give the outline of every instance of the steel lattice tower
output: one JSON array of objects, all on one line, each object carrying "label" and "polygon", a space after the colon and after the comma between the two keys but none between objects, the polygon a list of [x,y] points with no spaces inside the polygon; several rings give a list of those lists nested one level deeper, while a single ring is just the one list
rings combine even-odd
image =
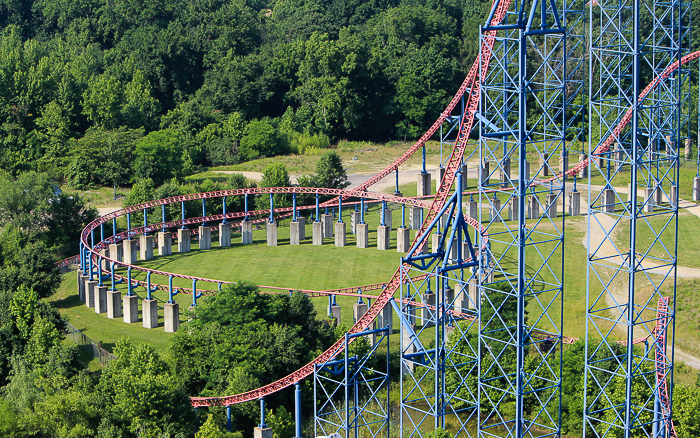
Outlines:
[{"label": "steel lattice tower", "polygon": [[[685,119],[680,114],[688,76],[686,68],[664,79],[664,71],[686,54],[689,48],[690,1],[598,0],[590,8],[590,28],[589,101],[590,123],[589,151],[592,159],[589,187],[587,306],[584,433],[588,436],[666,436],[671,427],[671,392],[665,381],[672,383],[673,343],[666,349],[666,336],[672,339],[675,313],[675,290],[678,207],[679,148]],[[666,311],[668,293],[674,304]]]},{"label": "steel lattice tower", "polygon": [[479,184],[481,223],[486,223],[490,242],[486,257],[480,259],[480,285],[478,401],[480,408],[478,437],[506,436],[511,437],[532,436],[535,429],[544,436],[560,436],[560,431],[564,221],[561,208],[564,204],[565,180],[563,175],[556,176],[568,163],[568,139],[580,139],[582,106],[572,104],[582,89],[583,2],[545,0],[513,1],[506,20],[497,26],[484,27],[482,31],[497,30],[489,72],[482,70],[481,81],[482,87],[479,124],[479,150],[482,166]]}]

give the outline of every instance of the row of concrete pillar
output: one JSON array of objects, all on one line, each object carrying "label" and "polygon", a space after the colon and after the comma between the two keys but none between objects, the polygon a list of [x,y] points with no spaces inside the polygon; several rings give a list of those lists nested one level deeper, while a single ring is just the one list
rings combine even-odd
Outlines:
[{"label": "row of concrete pillar", "polygon": [[[109,290],[107,285],[93,279],[89,275],[85,275],[79,268],[77,272],[78,292],[80,298],[88,308],[93,308],[97,314],[106,313],[109,319],[117,319],[122,318],[125,323],[132,324],[139,322],[139,297],[130,290],[123,296],[119,290]],[[158,304],[157,299],[141,299],[142,326],[151,329],[159,327]],[[179,325],[179,302],[164,303],[164,328],[166,332],[175,332]],[[130,289],[135,286],[126,287]],[[102,274],[98,272],[98,276]]]}]

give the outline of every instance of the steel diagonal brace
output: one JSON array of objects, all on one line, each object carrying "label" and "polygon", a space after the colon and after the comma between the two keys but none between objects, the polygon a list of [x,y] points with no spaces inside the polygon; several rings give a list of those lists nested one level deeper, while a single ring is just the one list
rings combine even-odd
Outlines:
[{"label": "steel diagonal brace", "polygon": [[424,354],[426,351],[415,332],[408,321],[405,318],[401,310],[393,298],[389,301],[400,320],[402,327],[406,330],[409,335],[412,344],[415,345],[417,352],[414,354]]}]

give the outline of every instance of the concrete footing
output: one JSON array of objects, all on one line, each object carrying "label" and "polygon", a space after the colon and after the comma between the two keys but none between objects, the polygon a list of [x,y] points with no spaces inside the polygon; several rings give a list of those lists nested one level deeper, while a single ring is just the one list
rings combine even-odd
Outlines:
[{"label": "concrete footing", "polygon": [[121,293],[117,290],[111,290],[107,292],[107,317],[111,319],[122,318],[122,304]]},{"label": "concrete footing", "polygon": [[421,213],[422,209],[420,207],[410,206],[409,209],[409,228],[412,230],[419,230],[422,224],[421,221]]},{"label": "concrete footing", "polygon": [[553,219],[558,217],[557,195],[553,193],[546,195],[546,213],[549,218]]},{"label": "concrete footing", "polygon": [[392,211],[391,209],[387,207],[384,211],[384,224],[389,227],[390,230],[393,229],[393,222]]},{"label": "concrete footing", "polygon": [[678,186],[674,185],[673,184],[670,188],[670,205],[675,206],[679,205],[678,204]]},{"label": "concrete footing", "polygon": [[141,235],[139,239],[139,253],[140,259],[144,261],[153,259],[153,237],[149,235]]},{"label": "concrete footing", "polygon": [[569,163],[568,152],[564,152],[560,155],[559,160],[559,172],[564,172],[568,171],[569,167]]},{"label": "concrete footing", "polygon": [[540,158],[540,162],[541,172],[540,176],[548,176],[550,175],[549,168],[549,154],[547,153],[543,153]]},{"label": "concrete footing", "polygon": [[691,156],[692,146],[693,140],[689,138],[686,138],[684,144],[684,158],[688,160]]},{"label": "concrete footing", "polygon": [[120,262],[122,262],[124,258],[124,253],[122,243],[118,243],[114,244],[110,244],[109,246],[110,258],[111,258]]},{"label": "concrete footing", "polygon": [[436,177],[436,187],[439,187],[443,180],[446,170],[447,169],[441,166],[436,169],[435,175]]},{"label": "concrete footing", "polygon": [[401,227],[397,229],[397,252],[406,253],[410,248],[410,229]]},{"label": "concrete footing", "polygon": [[129,324],[138,322],[139,318],[138,317],[139,312],[138,305],[138,295],[123,295],[123,321]]},{"label": "concrete footing", "polygon": [[390,250],[390,232],[391,230],[389,226],[385,225],[384,226],[380,225],[377,230],[377,249],[382,250]]},{"label": "concrete footing", "polygon": [[603,189],[603,211],[607,213],[615,213],[615,193],[614,189],[610,188],[611,189]]},{"label": "concrete footing", "polygon": [[248,221],[245,221],[241,222],[241,230],[242,244],[251,244],[253,243],[252,228],[253,230],[252,222]]},{"label": "concrete footing", "polygon": [[575,191],[577,192],[569,192],[569,216],[579,216],[580,214],[581,192]]},{"label": "concrete footing", "polygon": [[346,244],[346,222],[338,223],[338,222],[334,224],[335,242],[335,247],[344,247]]},{"label": "concrete footing", "polygon": [[85,301],[85,283],[86,277],[82,274],[82,270],[78,267],[77,274],[77,278],[78,292],[80,300],[83,302]]},{"label": "concrete footing", "polygon": [[333,220],[334,218],[332,214],[322,214],[321,217],[321,222],[323,225],[323,238],[329,238],[333,236]]},{"label": "concrete footing", "polygon": [[484,185],[488,185],[489,183],[490,168],[490,164],[488,161],[484,161],[480,169],[480,176],[479,181],[482,186]]},{"label": "concrete footing", "polygon": [[323,226],[322,222],[316,221],[312,223],[312,244],[315,245],[323,245]]},{"label": "concrete footing", "polygon": [[181,253],[187,253],[191,251],[191,234],[189,229],[178,229],[177,236],[178,234],[178,251]]},{"label": "concrete footing", "polygon": [[341,307],[338,305],[331,305],[330,308],[330,313],[331,317],[335,320],[337,325],[341,325]]},{"label": "concrete footing", "polygon": [[422,298],[423,302],[426,306],[422,308],[422,312],[423,324],[424,327],[433,327],[434,323],[430,320],[434,319],[434,314],[435,310],[427,306],[435,306],[435,293],[425,293]]},{"label": "concrete footing", "polygon": [[491,201],[489,208],[490,217],[490,221],[493,222],[501,222],[501,218],[502,219],[500,215],[501,203],[500,199],[496,198],[492,198]]},{"label": "concrete footing", "polygon": [[277,246],[277,224],[273,222],[266,222],[266,234],[267,246]]},{"label": "concrete footing", "polygon": [[219,231],[219,247],[231,247],[231,225],[227,223],[227,224],[220,223],[218,231]]},{"label": "concrete footing", "polygon": [[700,201],[700,177],[695,177],[693,180],[693,188],[692,195],[693,201]]},{"label": "concrete footing", "polygon": [[529,199],[527,215],[528,219],[537,219],[540,217],[539,208],[539,201],[537,197],[532,195]]},{"label": "concrete footing", "polygon": [[290,225],[290,245],[300,245],[300,240],[301,242],[299,230],[300,232],[300,224],[297,220],[296,222],[291,222]]},{"label": "concrete footing", "polygon": [[272,428],[265,428],[255,427],[254,430],[254,438],[273,438],[273,432]]},{"label": "concrete footing", "polygon": [[661,205],[664,201],[663,197],[664,194],[663,189],[659,183],[656,187],[655,194],[654,192],[655,200],[655,205]]},{"label": "concrete footing", "polygon": [[160,256],[167,256],[172,254],[172,249],[171,240],[172,240],[170,232],[164,232],[162,231],[157,233],[158,251]]},{"label": "concrete footing", "polygon": [[302,241],[306,240],[306,230],[305,232],[306,218],[304,217],[299,217],[298,216],[297,221],[300,225],[299,226],[299,237],[300,241]]},{"label": "concrete footing", "polygon": [[90,280],[89,275],[85,281],[85,303],[86,307],[91,308],[95,307],[95,289],[98,283],[96,281]]},{"label": "concrete footing", "polygon": [[368,248],[368,224],[364,223],[365,224],[356,224],[356,246],[359,248]]},{"label": "concrete footing", "polygon": [[107,285],[97,286],[94,289],[94,308],[95,312],[99,314],[107,312]]},{"label": "concrete footing", "polygon": [[[501,168],[499,180],[502,188],[506,187],[510,184],[511,174],[511,159],[504,159],[501,164],[502,170]],[[466,188],[466,185],[462,186]]]},{"label": "concrete footing", "polygon": [[478,204],[477,201],[473,200],[469,200],[467,203],[467,216],[471,217],[473,219],[478,220],[479,218]]},{"label": "concrete footing", "polygon": [[353,303],[353,324],[357,323],[358,320],[367,312],[368,308],[368,304],[366,302],[360,303],[357,302]]},{"label": "concrete footing", "polygon": [[431,195],[431,174],[427,173],[419,173],[417,179],[417,196],[427,196]]},{"label": "concrete footing", "polygon": [[356,234],[356,224],[358,224],[361,220],[361,212],[357,211],[352,211],[350,215],[351,217],[351,222],[350,220],[351,226],[351,232],[352,234]]},{"label": "concrete footing", "polygon": [[157,301],[153,299],[149,300],[145,298],[142,302],[142,319],[143,327],[148,329],[157,328],[158,326],[158,312]]},{"label": "concrete footing", "polygon": [[198,236],[199,250],[211,250],[211,228],[202,226],[200,226],[198,230]]},{"label": "concrete footing", "polygon": [[137,244],[136,240],[131,239],[127,239],[122,242],[123,246],[123,251],[124,263],[129,265],[137,263]]},{"label": "concrete footing", "polygon": [[[578,176],[580,178],[587,178],[590,165],[589,163],[589,165],[584,167],[580,170],[579,169]],[[579,154],[579,163],[580,163],[584,161],[588,158],[587,154],[583,153]]]},{"label": "concrete footing", "polygon": [[109,262],[104,258],[109,258],[110,254],[109,249],[103,249],[99,251],[100,256],[104,259],[100,262],[100,269],[103,270],[108,270],[110,269]]},{"label": "concrete footing", "polygon": [[644,212],[653,212],[654,210],[655,201],[654,196],[654,189],[652,188],[644,188],[645,203],[644,208]]},{"label": "concrete footing", "polygon": [[437,253],[440,244],[440,240],[443,234],[439,233],[433,233],[431,237],[431,246],[430,250],[433,254]]},{"label": "concrete footing", "polygon": [[178,330],[179,324],[179,303],[164,303],[164,330],[169,333],[173,333]]},{"label": "concrete footing", "polygon": [[377,317],[377,327],[380,328],[386,327],[388,324],[389,328],[389,334],[393,334],[393,309],[390,304],[386,304],[382,310]]}]

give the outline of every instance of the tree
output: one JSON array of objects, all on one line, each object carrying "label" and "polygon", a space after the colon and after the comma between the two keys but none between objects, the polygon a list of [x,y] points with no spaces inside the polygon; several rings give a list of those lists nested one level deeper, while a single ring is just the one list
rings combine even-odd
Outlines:
[{"label": "tree", "polygon": [[346,172],[342,164],[342,161],[339,155],[336,151],[327,151],[320,158],[316,165],[316,172],[314,178],[314,182],[317,187],[340,189],[343,189],[350,185]]},{"label": "tree", "polygon": [[146,178],[150,178],[154,181],[155,185],[160,185],[165,181],[180,175],[181,169],[183,162],[183,154],[184,150],[182,137],[177,131],[167,129],[159,131],[155,131],[150,133],[136,142],[135,149],[136,160],[134,165],[135,175],[136,179]]},{"label": "tree", "polygon": [[[267,166],[263,172],[262,178],[259,187],[291,187],[291,182],[286,168],[282,163],[274,162]],[[291,194],[278,193],[273,195],[274,207],[286,207],[291,205]],[[256,205],[258,209],[270,209],[269,199],[269,195],[264,194],[257,198]]]},{"label": "tree", "polygon": [[240,155],[243,160],[247,161],[263,157],[271,157],[277,153],[279,141],[274,127],[271,122],[264,120],[253,120],[247,125],[245,133],[241,140],[240,149]]}]

